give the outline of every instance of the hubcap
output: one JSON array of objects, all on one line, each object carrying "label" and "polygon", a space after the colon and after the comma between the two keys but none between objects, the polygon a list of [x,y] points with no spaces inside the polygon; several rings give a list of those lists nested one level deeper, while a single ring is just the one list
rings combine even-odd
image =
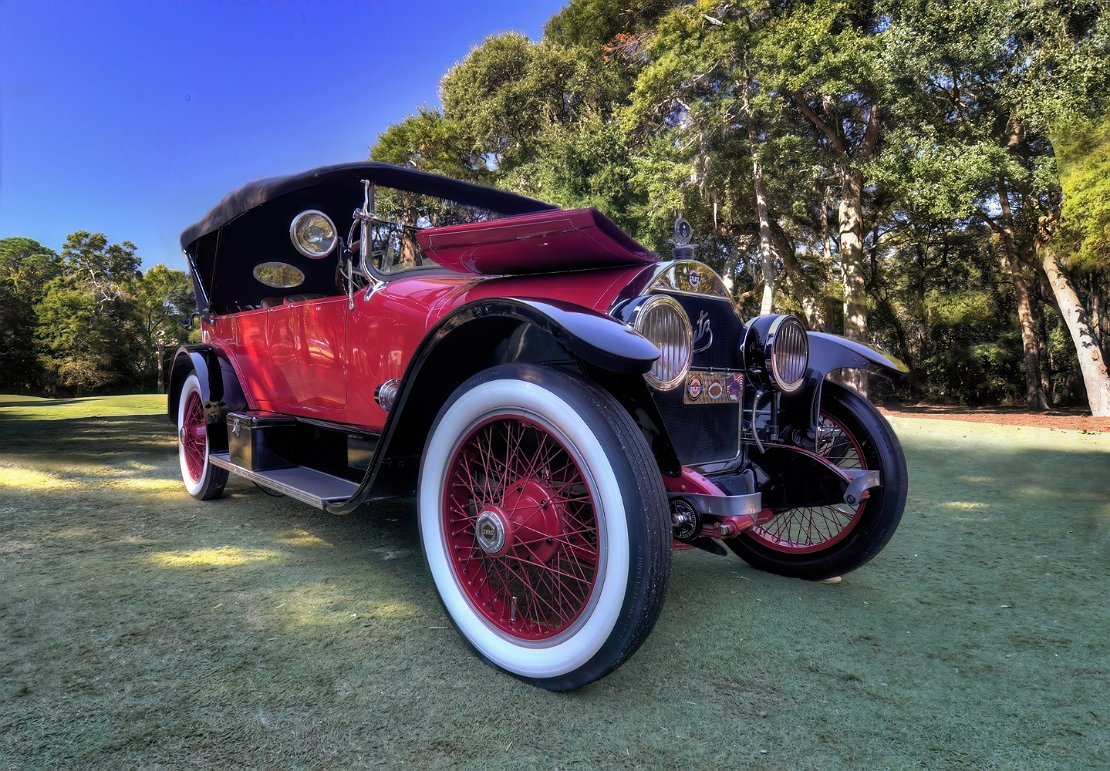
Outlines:
[{"label": "hubcap", "polygon": [[475,535],[478,546],[487,554],[494,555],[499,555],[504,552],[506,545],[511,546],[511,542],[507,537],[508,526],[502,516],[494,510],[486,510],[481,513],[475,522]]}]

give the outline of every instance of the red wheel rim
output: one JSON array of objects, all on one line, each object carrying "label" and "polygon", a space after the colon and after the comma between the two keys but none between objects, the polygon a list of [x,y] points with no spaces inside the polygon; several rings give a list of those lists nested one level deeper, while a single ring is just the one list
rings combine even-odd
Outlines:
[{"label": "red wheel rim", "polygon": [[187,396],[179,435],[180,443],[189,475],[194,483],[200,482],[203,474],[207,448],[206,429],[206,423],[203,409],[199,395],[196,391],[190,391]]},{"label": "red wheel rim", "polygon": [[[795,508],[783,511],[768,523],[751,529],[747,532],[754,540],[775,551],[792,554],[807,554],[825,549],[844,539],[858,524],[867,505],[866,495],[859,505],[854,509],[845,504],[832,506]],[[822,413],[818,429],[817,453],[845,469],[868,469],[861,445],[844,424],[826,413]]]},{"label": "red wheel rim", "polygon": [[571,629],[590,605],[601,567],[602,549],[595,499],[581,467],[564,445],[544,427],[526,418],[491,418],[471,430],[459,444],[448,467],[444,494],[443,523],[449,560],[456,578],[471,604],[492,627],[506,635],[527,641],[550,641]]}]

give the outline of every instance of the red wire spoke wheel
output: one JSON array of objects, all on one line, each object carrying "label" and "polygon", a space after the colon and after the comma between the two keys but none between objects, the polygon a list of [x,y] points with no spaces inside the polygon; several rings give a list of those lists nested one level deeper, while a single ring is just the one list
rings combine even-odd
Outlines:
[{"label": "red wire spoke wheel", "polygon": [[[792,509],[779,513],[772,521],[748,531],[752,539],[775,551],[790,554],[807,554],[821,551],[844,539],[862,518],[867,505],[866,498],[855,508],[846,504],[818,507],[805,507]],[[863,450],[856,438],[841,421],[822,411],[817,434],[817,453],[839,466],[848,469],[869,469]]]},{"label": "red wire spoke wheel", "polygon": [[443,510],[450,557],[455,574],[477,611],[502,632],[522,640],[549,640],[571,629],[590,602],[601,565],[599,553],[603,547],[593,496],[580,467],[564,446],[542,426],[527,418],[497,418],[479,425],[464,438],[449,468]]},{"label": "red wire spoke wheel", "polygon": [[194,372],[185,379],[179,392],[177,425],[178,433],[179,463],[183,482],[188,492],[198,499],[209,500],[220,496],[228,479],[228,472],[211,464],[209,460],[210,447],[208,426],[204,410],[199,378]]},{"label": "red wire spoke wheel", "polygon": [[632,655],[646,637],[661,609],[670,570],[671,525],[659,470],[640,430],[613,397],[582,377],[536,365],[513,364],[495,367],[471,378],[452,395],[437,417],[423,454],[418,491],[420,529],[425,558],[449,619],[469,645],[488,663],[549,690],[572,690],[602,677]]},{"label": "red wire spoke wheel", "polygon": [[206,460],[207,444],[206,426],[203,409],[199,395],[196,391],[189,391],[184,407],[184,419],[179,429],[182,450],[185,454],[186,470],[191,480],[195,483],[199,483],[202,477]]},{"label": "red wire spoke wheel", "polygon": [[780,512],[769,522],[725,542],[733,551],[756,568],[783,575],[812,580],[819,580],[842,575],[858,568],[874,557],[891,538],[902,516],[907,494],[907,475],[904,454],[896,436],[883,416],[865,399],[853,391],[828,381],[822,387],[822,399],[816,444],[817,453],[842,468],[880,471],[881,486],[870,490],[858,507],[841,504],[831,506],[795,508]]}]

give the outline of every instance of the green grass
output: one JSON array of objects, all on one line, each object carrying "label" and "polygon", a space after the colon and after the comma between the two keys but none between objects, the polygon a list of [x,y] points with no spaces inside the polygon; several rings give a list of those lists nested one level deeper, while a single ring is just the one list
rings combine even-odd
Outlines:
[{"label": "green grass", "polygon": [[903,418],[894,423],[908,452],[912,490],[903,525],[883,554],[838,585],[812,584],[758,573],[741,562],[697,552],[678,553],[666,608],[655,631],[637,655],[607,679],[575,693],[554,695],[529,687],[478,662],[449,627],[421,561],[411,503],[395,503],[342,519],[233,481],[225,500],[197,503],[180,489],[172,429],[163,417],[161,396],[51,402],[0,396],[0,767],[469,765],[502,766],[954,767],[1106,767],[1110,761],[1107,688],[1110,576],[1110,435]]}]

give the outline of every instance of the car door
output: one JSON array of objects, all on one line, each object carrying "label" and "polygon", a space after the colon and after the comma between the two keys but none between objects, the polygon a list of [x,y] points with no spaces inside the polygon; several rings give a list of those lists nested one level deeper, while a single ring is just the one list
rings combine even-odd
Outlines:
[{"label": "car door", "polygon": [[291,313],[296,331],[295,348],[295,373],[291,383],[295,402],[295,411],[301,414],[313,414],[326,419],[342,420],[347,398],[347,368],[346,341],[348,317],[347,297],[342,296],[303,301],[286,306],[283,310]]}]

